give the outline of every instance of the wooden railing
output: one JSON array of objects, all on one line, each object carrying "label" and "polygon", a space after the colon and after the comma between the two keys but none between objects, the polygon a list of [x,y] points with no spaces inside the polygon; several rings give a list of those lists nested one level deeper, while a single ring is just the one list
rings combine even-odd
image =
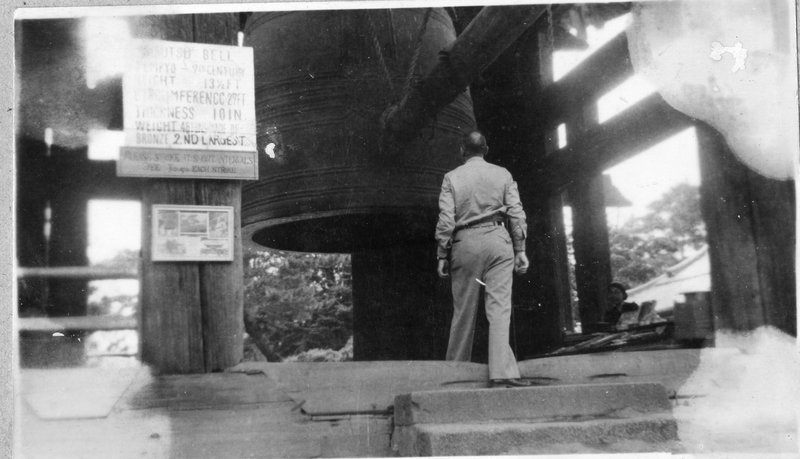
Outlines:
[{"label": "wooden railing", "polygon": [[[133,330],[138,329],[138,319],[134,317],[112,316],[75,316],[71,317],[37,317],[19,318],[17,322],[19,332],[49,332],[80,331]],[[71,266],[69,267],[51,267],[17,268],[15,276],[19,279],[42,278],[47,279],[94,280],[140,279],[138,269],[111,268],[80,266]]]},{"label": "wooden railing", "polygon": [[48,278],[71,279],[101,280],[118,279],[138,279],[139,274],[137,269],[90,267],[81,266],[79,267],[47,267],[25,268],[17,268],[17,278]]}]

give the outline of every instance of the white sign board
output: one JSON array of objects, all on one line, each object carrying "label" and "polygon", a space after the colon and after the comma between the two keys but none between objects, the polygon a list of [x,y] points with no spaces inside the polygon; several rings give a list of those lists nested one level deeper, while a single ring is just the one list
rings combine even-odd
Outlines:
[{"label": "white sign board", "polygon": [[152,205],[152,238],[151,257],[152,261],[233,261],[234,210],[231,206],[194,206]]},{"label": "white sign board", "polygon": [[[249,179],[257,179],[257,165],[253,49],[243,47],[149,40],[132,40],[123,81],[125,146],[121,150],[116,173],[122,176]],[[209,156],[218,157],[210,161]]]}]

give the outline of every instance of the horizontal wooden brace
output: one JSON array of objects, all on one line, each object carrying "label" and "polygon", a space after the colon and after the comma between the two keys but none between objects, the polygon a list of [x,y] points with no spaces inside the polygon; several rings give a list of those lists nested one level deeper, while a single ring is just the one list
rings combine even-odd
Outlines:
[{"label": "horizontal wooden brace", "polygon": [[535,177],[533,181],[538,191],[554,195],[583,177],[595,175],[639,153],[683,130],[694,126],[694,120],[668,105],[658,93],[654,93],[628,109],[604,123],[591,128],[574,142],[548,155],[534,173]]},{"label": "horizontal wooden brace", "polygon": [[554,128],[568,118],[570,114],[582,113],[585,106],[594,103],[605,94],[634,75],[634,70],[630,61],[627,38],[624,32],[614,37],[561,79],[545,87],[532,105],[538,113],[542,114],[541,118],[543,128]]},{"label": "horizontal wooden brace", "polygon": [[79,317],[60,317],[48,318],[44,317],[24,318],[18,319],[18,330],[24,332],[51,332],[74,331],[97,331],[120,330],[136,330],[138,327],[138,321],[136,317],[132,316],[81,316]]},{"label": "horizontal wooden brace", "polygon": [[108,268],[100,267],[75,266],[69,267],[43,267],[17,268],[16,272],[17,278],[44,278],[94,280],[127,279],[138,279],[139,275],[137,269]]}]

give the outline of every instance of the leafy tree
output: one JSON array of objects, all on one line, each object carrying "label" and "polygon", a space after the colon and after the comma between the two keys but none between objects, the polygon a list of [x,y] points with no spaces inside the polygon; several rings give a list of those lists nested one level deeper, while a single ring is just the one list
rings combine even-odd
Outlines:
[{"label": "leafy tree", "polygon": [[93,266],[108,268],[123,269],[136,269],[139,262],[139,250],[121,249],[111,258],[103,260],[97,263],[94,263]]},{"label": "leafy tree", "polygon": [[291,356],[314,349],[340,349],[345,346],[352,335],[352,282],[349,256],[340,254],[315,254],[252,250],[245,253],[244,305],[246,330],[258,348],[269,361],[281,361]]},{"label": "leafy tree", "polygon": [[685,184],[679,184],[668,191],[659,199],[648,206],[649,212],[644,216],[630,219],[623,227],[609,229],[612,271],[614,279],[632,287],[642,284],[664,273],[667,268],[683,260],[689,252],[699,249],[705,244],[706,232],[700,211],[698,187]]},{"label": "leafy tree", "polygon": [[[139,294],[117,294],[112,296],[103,295],[99,301],[89,301],[87,308],[88,315],[133,314],[137,311],[139,304]],[[114,269],[136,269],[139,262],[139,250],[121,249],[113,257],[93,264],[93,266]],[[89,289],[90,295],[97,291],[97,287],[90,282]],[[100,282],[118,282],[112,280]]]}]

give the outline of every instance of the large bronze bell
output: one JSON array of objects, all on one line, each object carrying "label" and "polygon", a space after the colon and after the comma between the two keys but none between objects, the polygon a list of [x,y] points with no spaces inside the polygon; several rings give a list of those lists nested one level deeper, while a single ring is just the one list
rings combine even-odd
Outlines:
[{"label": "large bronze bell", "polygon": [[456,38],[452,21],[442,8],[425,9],[312,11],[255,13],[247,21],[244,45],[254,47],[258,146],[260,180],[245,183],[242,193],[242,224],[244,240],[275,249],[315,252],[357,252],[375,250],[398,244],[432,241],[438,210],[437,200],[443,174],[460,163],[459,144],[462,135],[476,128],[471,99],[467,91],[437,115],[433,123],[422,130],[417,138],[401,144],[392,140],[381,130],[380,115],[391,105],[397,103],[414,82],[436,64],[440,51]]}]

